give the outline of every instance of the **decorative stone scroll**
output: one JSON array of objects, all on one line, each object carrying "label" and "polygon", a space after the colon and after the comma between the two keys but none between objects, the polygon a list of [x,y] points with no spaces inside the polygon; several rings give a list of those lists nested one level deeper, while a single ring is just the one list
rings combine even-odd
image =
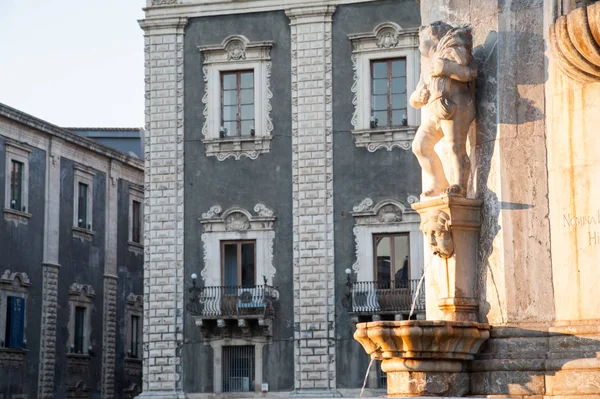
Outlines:
[{"label": "decorative stone scroll", "polygon": [[213,205],[199,220],[203,228],[202,241],[204,254],[204,267],[200,274],[204,281],[206,286],[221,286],[220,241],[225,240],[256,240],[256,277],[260,282],[263,277],[267,279],[267,285],[271,285],[276,270],[273,264],[273,241],[275,236],[274,225],[276,218],[272,209],[261,203],[254,205],[254,213],[240,207],[233,207],[224,211],[220,205]]},{"label": "decorative stone scroll", "polygon": [[[206,152],[207,156],[214,156],[220,161],[230,158],[238,160],[244,157],[256,159],[259,154],[269,152],[273,128],[273,124],[270,113],[272,109],[271,103],[272,93],[270,89],[271,67],[271,49],[275,42],[270,41],[251,42],[244,36],[240,35],[231,35],[226,38],[218,45],[198,46],[204,57],[203,68],[205,91],[202,101],[204,105],[204,124],[202,130]],[[221,73],[229,71],[239,71],[251,69],[254,73],[254,87],[255,125],[254,133],[247,136],[229,136],[221,132]]]},{"label": "decorative stone scroll", "polygon": [[600,1],[587,6],[576,8],[568,14],[559,18],[549,29],[549,38],[553,55],[557,65],[563,73],[572,79],[581,83],[591,83],[600,81]]}]

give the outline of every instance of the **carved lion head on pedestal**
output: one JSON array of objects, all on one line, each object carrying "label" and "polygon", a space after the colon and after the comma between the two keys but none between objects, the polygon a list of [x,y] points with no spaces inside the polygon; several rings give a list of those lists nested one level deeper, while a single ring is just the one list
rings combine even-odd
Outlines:
[{"label": "carved lion head on pedestal", "polygon": [[436,210],[429,213],[421,222],[421,229],[429,241],[433,254],[445,259],[450,258],[454,252],[454,246],[450,223],[450,218],[448,214],[440,210]]}]

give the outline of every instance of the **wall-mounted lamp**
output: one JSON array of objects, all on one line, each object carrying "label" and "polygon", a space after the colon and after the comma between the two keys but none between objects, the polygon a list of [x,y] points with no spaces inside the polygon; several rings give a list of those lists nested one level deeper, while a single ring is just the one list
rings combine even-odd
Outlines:
[{"label": "wall-mounted lamp", "polygon": [[191,276],[193,287],[196,287],[197,277],[198,277],[196,273],[192,273]]}]

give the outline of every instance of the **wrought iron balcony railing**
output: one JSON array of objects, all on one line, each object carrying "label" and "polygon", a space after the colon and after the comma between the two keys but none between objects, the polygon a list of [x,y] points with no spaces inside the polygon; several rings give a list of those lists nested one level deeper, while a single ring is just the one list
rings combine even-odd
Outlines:
[{"label": "wrought iron balcony railing", "polygon": [[424,284],[422,284],[419,292],[417,294],[417,288],[420,280],[400,280],[398,281],[380,281],[358,282],[352,283],[350,287],[351,301],[351,313],[360,314],[409,314],[414,299],[415,302],[414,314],[425,312],[425,299]]},{"label": "wrought iron balcony railing", "polygon": [[191,295],[186,308],[191,314],[207,319],[256,318],[269,318],[274,316],[274,302],[278,301],[279,297],[278,291],[273,287],[266,285],[260,285],[258,286],[223,286],[193,287],[189,289]]}]

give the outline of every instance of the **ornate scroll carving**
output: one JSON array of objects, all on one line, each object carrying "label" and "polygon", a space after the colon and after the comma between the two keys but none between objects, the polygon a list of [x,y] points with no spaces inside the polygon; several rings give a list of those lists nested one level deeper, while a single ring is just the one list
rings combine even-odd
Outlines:
[{"label": "ornate scroll carving", "polygon": [[559,17],[555,24],[550,27],[549,38],[556,64],[565,75],[572,79],[581,83],[591,83],[600,81],[600,1],[593,4],[577,8],[565,16]]}]

